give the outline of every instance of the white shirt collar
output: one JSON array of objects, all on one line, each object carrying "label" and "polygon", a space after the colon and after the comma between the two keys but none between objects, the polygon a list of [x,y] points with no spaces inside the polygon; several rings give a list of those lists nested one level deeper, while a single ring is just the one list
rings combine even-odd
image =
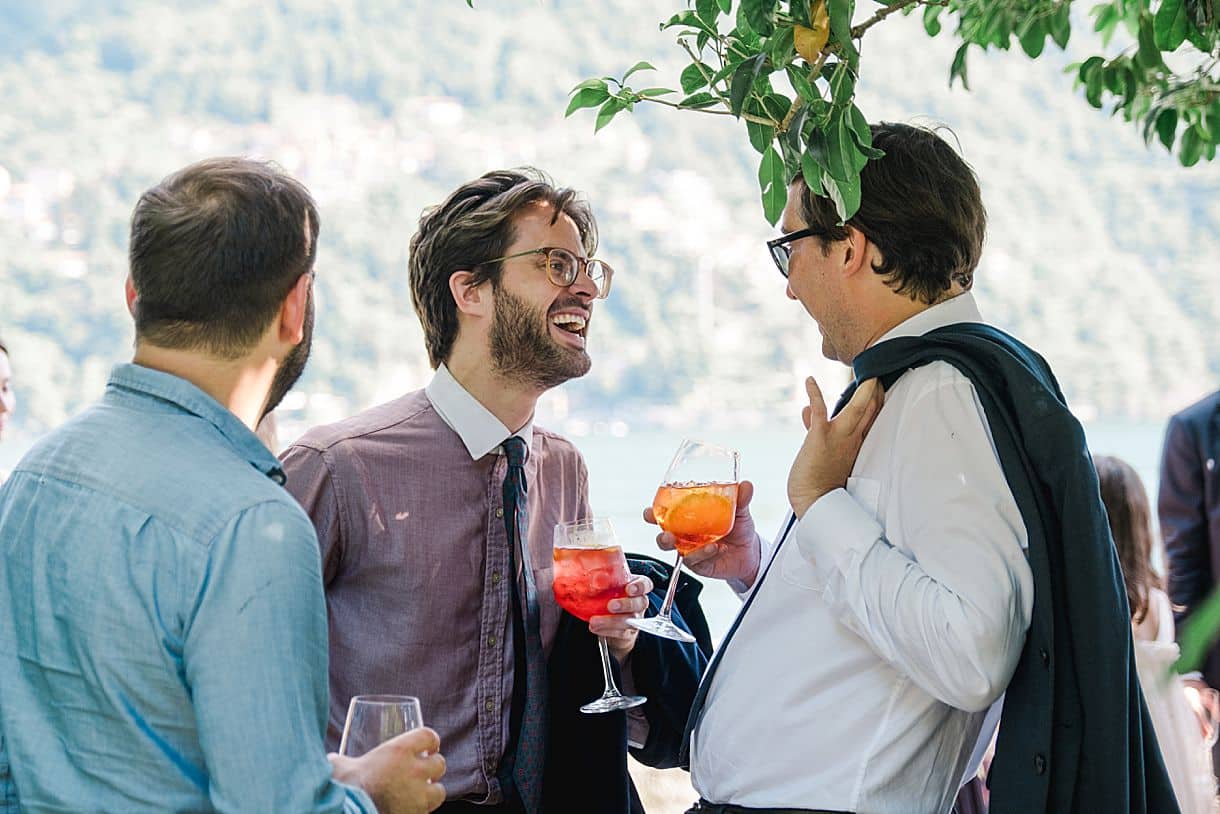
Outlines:
[{"label": "white shirt collar", "polygon": [[445,365],[440,364],[424,392],[444,422],[459,435],[472,458],[476,460],[494,451],[503,454],[500,445],[508,438],[514,435],[521,437],[525,442],[528,455],[532,442],[532,418],[521,428],[515,432],[510,430],[454,378]]},{"label": "white shirt collar", "polygon": [[967,322],[983,322],[982,317],[971,293],[967,291],[944,302],[932,306],[909,318],[882,335],[873,345],[893,338],[920,336],[932,330],[952,324]]}]

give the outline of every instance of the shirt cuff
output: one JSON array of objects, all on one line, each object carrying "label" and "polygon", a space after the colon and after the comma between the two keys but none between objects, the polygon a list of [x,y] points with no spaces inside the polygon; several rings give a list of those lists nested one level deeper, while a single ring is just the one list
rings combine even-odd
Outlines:
[{"label": "shirt cuff", "polygon": [[862,558],[876,541],[884,538],[884,529],[845,489],[839,488],[827,493],[810,506],[795,528],[797,545],[803,557],[813,566],[815,573],[825,586],[834,572],[846,572],[853,560]]}]

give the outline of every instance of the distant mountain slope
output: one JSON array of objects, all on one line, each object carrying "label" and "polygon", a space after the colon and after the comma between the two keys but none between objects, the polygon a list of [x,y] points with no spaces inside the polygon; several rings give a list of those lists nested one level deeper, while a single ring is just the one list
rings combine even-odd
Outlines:
[{"label": "distant mountain slope", "polygon": [[[405,281],[406,246],[419,212],[459,182],[493,167],[531,163],[588,192],[601,221],[603,255],[620,270],[613,296],[594,317],[595,372],[547,402],[550,417],[615,418],[641,424],[702,416],[705,421],[766,422],[779,412],[789,420],[802,373],[814,371],[831,383],[842,373],[820,360],[816,331],[785,294],[761,244],[770,234],[756,200],[755,158],[733,120],[642,108],[593,137],[591,115],[562,119],[567,90],[586,76],[617,72],[644,57],[661,67],[657,84],[674,84],[681,54],[656,24],[668,6],[651,0],[575,4],[551,0],[484,0],[474,12],[459,2],[360,1],[341,11],[325,0],[194,3],[144,0],[53,0],[0,7],[0,315],[0,331],[16,349],[28,430],[54,425],[97,394],[110,364],[126,355],[131,329],[122,305],[127,219],[140,190],[190,160],[216,153],[251,153],[273,158],[308,182],[323,207],[316,355],[291,412],[299,421],[325,420],[426,381],[427,367]],[[992,228],[977,287],[985,314],[1047,353],[1074,405],[1102,415],[1159,416],[1220,381],[1220,203],[1216,165],[1183,170],[1159,149],[1146,150],[1135,131],[1092,110],[1073,95],[1061,68],[1072,56],[1052,54],[1035,63],[1019,55],[971,56],[972,93],[946,88],[951,42],[931,41],[911,18],[879,26],[866,39],[859,104],[873,118],[929,117],[952,126],[982,180]]]}]

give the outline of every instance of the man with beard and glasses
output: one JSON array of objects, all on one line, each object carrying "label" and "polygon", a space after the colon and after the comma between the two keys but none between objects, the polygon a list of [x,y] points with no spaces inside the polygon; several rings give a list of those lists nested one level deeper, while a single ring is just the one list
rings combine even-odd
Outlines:
[{"label": "man with beard and glasses", "polygon": [[265,163],[227,157],[199,162],[168,177],[141,197],[133,212],[126,297],[137,328],[133,362],[115,367],[102,400],[33,447],[0,492],[0,687],[0,811],[428,812],[444,800],[436,733],[414,729],[358,759],[326,758],[322,742],[327,698],[326,619],[315,533],[306,515],[283,488],[284,471],[252,430],[294,384],[307,362],[312,324],[312,284],[319,218],[310,194],[300,183]]},{"label": "man with beard and glasses", "polygon": [[[332,697],[328,743],[337,743],[350,697],[364,692],[420,695],[427,720],[446,738],[450,800],[441,811],[613,814],[642,810],[626,772],[626,749],[653,766],[676,765],[683,723],[705,660],[697,647],[648,637],[641,642],[627,620],[643,613],[656,598],[649,575],[632,577],[625,597],[610,601],[610,615],[594,616],[587,626],[562,613],[552,594],[552,535],[556,524],[590,517],[586,464],[570,442],[533,424],[536,402],[544,392],[591,369],[585,340],[596,301],[610,292],[612,268],[590,257],[597,243],[591,210],[572,190],[555,188],[535,170],[491,172],[464,185],[423,215],[410,245],[410,285],[435,375],[426,387],[331,426],[313,429],[283,456],[290,489],[301,501],[319,533],[330,623]],[[576,709],[602,692],[595,634],[606,638],[627,693],[635,690],[650,700],[637,710],[582,716]],[[653,569],[658,585],[670,577]],[[699,585],[684,584],[692,598]]]}]

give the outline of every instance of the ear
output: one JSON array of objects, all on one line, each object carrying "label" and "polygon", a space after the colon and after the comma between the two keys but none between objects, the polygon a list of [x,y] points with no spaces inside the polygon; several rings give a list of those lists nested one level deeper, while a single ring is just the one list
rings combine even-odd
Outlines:
[{"label": "ear", "polygon": [[138,299],[138,295],[134,286],[133,277],[129,274],[126,279],[125,286],[125,298],[128,310],[132,317],[135,318]]},{"label": "ear", "polygon": [[852,276],[862,271],[871,271],[872,267],[871,257],[876,248],[860,229],[847,225],[848,236],[845,241],[843,260],[843,271],[845,276]]},{"label": "ear", "polygon": [[299,278],[283,302],[279,316],[279,329],[278,336],[279,340],[294,346],[304,340],[304,327],[308,306],[309,295],[313,280],[313,273],[305,273]]},{"label": "ear", "polygon": [[452,272],[449,279],[449,287],[459,312],[472,316],[486,316],[491,312],[493,305],[490,285],[485,284],[489,281],[474,282],[475,276],[472,271],[464,270]]}]

